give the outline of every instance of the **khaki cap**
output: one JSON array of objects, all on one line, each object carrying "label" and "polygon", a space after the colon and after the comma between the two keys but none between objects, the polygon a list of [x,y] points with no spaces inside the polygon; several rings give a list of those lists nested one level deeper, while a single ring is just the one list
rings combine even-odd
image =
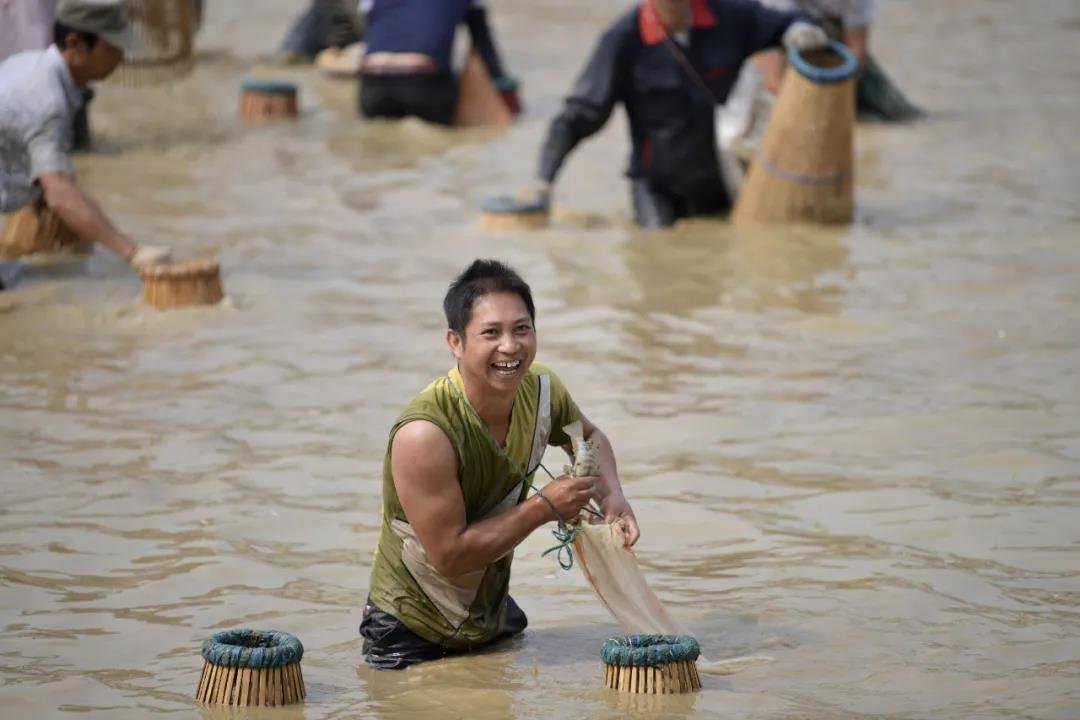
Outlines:
[{"label": "khaki cap", "polygon": [[132,51],[136,45],[131,23],[128,18],[123,0],[59,0],[56,15],[57,21],[74,30],[95,34],[110,44],[124,51]]}]

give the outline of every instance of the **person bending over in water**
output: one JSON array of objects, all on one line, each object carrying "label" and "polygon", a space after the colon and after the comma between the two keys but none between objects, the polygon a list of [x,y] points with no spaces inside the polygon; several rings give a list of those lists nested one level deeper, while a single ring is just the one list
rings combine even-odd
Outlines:
[{"label": "person bending over in water", "polygon": [[359,99],[359,113],[368,118],[400,118],[412,116],[440,125],[453,125],[459,89],[451,65],[454,36],[458,25],[466,23],[474,47],[481,57],[498,90],[514,94],[517,83],[504,73],[481,0],[361,0],[366,24],[366,50],[361,72]]},{"label": "person bending over in water", "polygon": [[0,63],[0,212],[8,213],[29,205],[48,206],[79,238],[101,244],[134,266],[168,261],[169,249],[139,245],[115,228],[96,203],[86,196],[76,183],[71,156],[73,148],[73,118],[83,100],[82,90],[89,82],[104,79],[113,72],[132,43],[131,27],[125,15],[123,1],[61,0],[57,9],[54,44],[43,50],[18,53]]},{"label": "person bending over in water", "polygon": [[[395,669],[475,649],[520,632],[528,625],[525,615],[508,593],[513,549],[535,529],[548,522],[573,518],[594,498],[608,522],[621,522],[631,545],[639,537],[637,522],[619,482],[613,450],[605,435],[583,415],[554,371],[533,362],[537,348],[534,306],[529,286],[510,268],[494,260],[477,260],[454,280],[445,296],[446,340],[457,364],[447,374],[433,381],[409,403],[393,425],[383,465],[382,524],[360,631],[365,661],[380,669]],[[599,467],[596,478],[560,476],[530,498],[528,489],[547,445],[559,445],[571,454],[570,440],[562,427],[580,419],[586,437],[598,445]]]},{"label": "person bending over in water", "polygon": [[551,186],[566,158],[579,142],[603,128],[617,102],[625,106],[629,123],[632,148],[628,171],[636,223],[647,228],[666,228],[685,216],[724,214],[732,203],[720,174],[714,127],[716,106],[724,102],[744,60],[756,51],[781,45],[809,49],[827,44],[825,32],[798,13],[780,13],[744,0],[646,0],[617,20],[603,35],[559,114],[552,122],[540,154],[539,181],[516,196],[522,210],[548,210]]}]

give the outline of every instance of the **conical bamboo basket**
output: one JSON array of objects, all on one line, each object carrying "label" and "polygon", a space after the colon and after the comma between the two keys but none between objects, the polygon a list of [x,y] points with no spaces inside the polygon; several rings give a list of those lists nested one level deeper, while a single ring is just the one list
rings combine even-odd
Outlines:
[{"label": "conical bamboo basket", "polygon": [[139,267],[139,271],[143,285],[143,302],[158,309],[170,309],[201,305],[212,305],[222,301],[223,295],[218,262],[211,260],[198,260],[181,263]]},{"label": "conical bamboo basket", "polygon": [[306,693],[300,661],[279,667],[251,668],[227,667],[215,665],[205,660],[196,695],[196,701],[207,703],[240,706],[278,706],[298,703],[306,697]]},{"label": "conical bamboo basket", "polygon": [[131,22],[137,48],[125,53],[124,61],[113,76],[123,85],[136,86],[169,82],[188,75],[194,67],[193,37],[201,19],[201,4],[192,0],[126,0],[127,15]]},{"label": "conical bamboo basket", "polygon": [[37,253],[48,253],[66,250],[85,252],[92,248],[92,243],[83,241],[63,223],[55,213],[41,205],[30,205],[22,208],[4,217],[3,232],[0,236],[0,258],[9,259]]},{"label": "conical bamboo basket", "polygon": [[605,687],[631,693],[642,694],[680,694],[698,691],[702,688],[695,661],[682,661],[653,666],[621,666],[605,664]]},{"label": "conical bamboo basket", "polygon": [[242,86],[238,109],[238,115],[243,124],[254,125],[284,120],[296,119],[299,115],[296,85],[286,82],[265,80],[245,80]]},{"label": "conical bamboo basket", "polygon": [[762,141],[762,149],[753,161],[732,213],[734,224],[822,223],[849,223],[853,216],[853,132],[855,116],[855,80],[858,64],[851,52],[840,43],[832,42],[828,49],[803,53],[789,52],[789,65]]}]

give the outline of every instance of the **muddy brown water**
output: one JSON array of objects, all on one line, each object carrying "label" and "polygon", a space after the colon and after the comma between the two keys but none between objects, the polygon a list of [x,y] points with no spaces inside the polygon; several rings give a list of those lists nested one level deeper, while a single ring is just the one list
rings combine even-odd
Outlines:
[{"label": "muddy brown water", "polygon": [[[138,278],[107,254],[28,268],[22,288],[0,299],[0,716],[11,717],[580,718],[1080,718],[1080,192],[1080,6],[1069,0],[1028,3],[904,0],[885,2],[873,41],[883,65],[931,115],[905,128],[863,125],[857,131],[858,220],[851,228],[750,233],[700,221],[666,234],[633,230],[622,169],[626,138],[622,115],[572,157],[556,192],[557,223],[539,234],[491,236],[474,227],[477,199],[528,181],[545,126],[600,30],[625,4],[495,0],[492,13],[508,65],[523,81],[526,116],[508,132],[449,133],[415,123],[364,123],[354,117],[354,87],[304,70],[262,66],[300,2],[239,3],[211,2],[195,75],[168,88],[103,87],[92,109],[99,149],[76,162],[81,179],[123,228],[142,241],[170,244],[180,256],[219,255],[229,301],[213,310],[158,313],[138,305]],[[584,409],[614,440],[625,487],[641,521],[640,561],[656,591],[714,658],[758,653],[774,660],[725,678],[707,677],[699,695],[647,700],[603,691],[598,647],[617,630],[580,576],[538,556],[552,541],[540,530],[518,549],[511,591],[532,620],[525,636],[482,655],[386,674],[363,667],[357,631],[379,519],[379,469],[389,424],[408,397],[449,366],[438,308],[448,279],[475,255],[505,257],[532,282],[539,306],[540,357],[559,371]],[[308,702],[290,709],[231,713],[193,705],[203,637],[238,625],[288,630],[304,641]],[[304,110],[299,123],[247,130],[232,119],[240,82],[248,72],[296,80]]]}]

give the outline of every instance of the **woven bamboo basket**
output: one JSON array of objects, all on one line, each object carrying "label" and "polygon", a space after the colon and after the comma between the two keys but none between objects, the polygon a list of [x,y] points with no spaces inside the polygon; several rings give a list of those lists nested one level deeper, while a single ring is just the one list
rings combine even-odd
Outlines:
[{"label": "woven bamboo basket", "polygon": [[201,18],[201,3],[190,0],[126,0],[127,14],[131,22],[136,48],[126,53],[123,61],[113,76],[123,85],[137,86],[170,82],[188,75],[194,67],[193,39]]},{"label": "woven bamboo basket", "polygon": [[802,222],[831,224],[851,222],[853,215],[853,132],[855,116],[855,78],[859,66],[851,52],[840,43],[831,42],[828,49],[802,53],[789,51],[789,65],[763,137],[761,149],[753,161],[732,213],[732,221],[737,224],[769,224]]},{"label": "woven bamboo basket", "polygon": [[24,207],[4,217],[3,232],[0,236],[0,258],[10,259],[37,253],[49,253],[63,251],[88,252],[92,247],[92,243],[82,240],[62,222],[58,216],[46,207],[39,204]]},{"label": "woven bamboo basket", "polygon": [[197,260],[180,263],[139,267],[139,271],[143,285],[143,302],[158,309],[170,309],[201,305],[212,305],[221,301],[224,295],[220,278],[219,263],[211,260]]},{"label": "woven bamboo basket", "polygon": [[696,663],[699,653],[697,642],[689,636],[635,635],[610,639],[604,643],[601,654],[605,670],[605,687],[635,694],[682,694],[701,690],[701,682]]},{"label": "woven bamboo basket", "polygon": [[307,697],[300,663],[303,653],[303,647],[295,636],[283,632],[241,629],[218,633],[203,643],[202,653],[205,661],[196,693],[196,700],[205,703],[239,706],[279,706],[297,703]]},{"label": "woven bamboo basket", "polygon": [[246,124],[253,125],[284,120],[296,119],[299,115],[298,104],[298,93],[296,85],[286,82],[267,80],[245,80],[242,85],[238,111],[239,119]]},{"label": "woven bamboo basket", "polygon": [[505,126],[512,122],[515,112],[504,96],[497,89],[480,55],[473,48],[469,54],[466,62],[459,76],[459,92],[454,124],[459,127],[490,126]]}]

